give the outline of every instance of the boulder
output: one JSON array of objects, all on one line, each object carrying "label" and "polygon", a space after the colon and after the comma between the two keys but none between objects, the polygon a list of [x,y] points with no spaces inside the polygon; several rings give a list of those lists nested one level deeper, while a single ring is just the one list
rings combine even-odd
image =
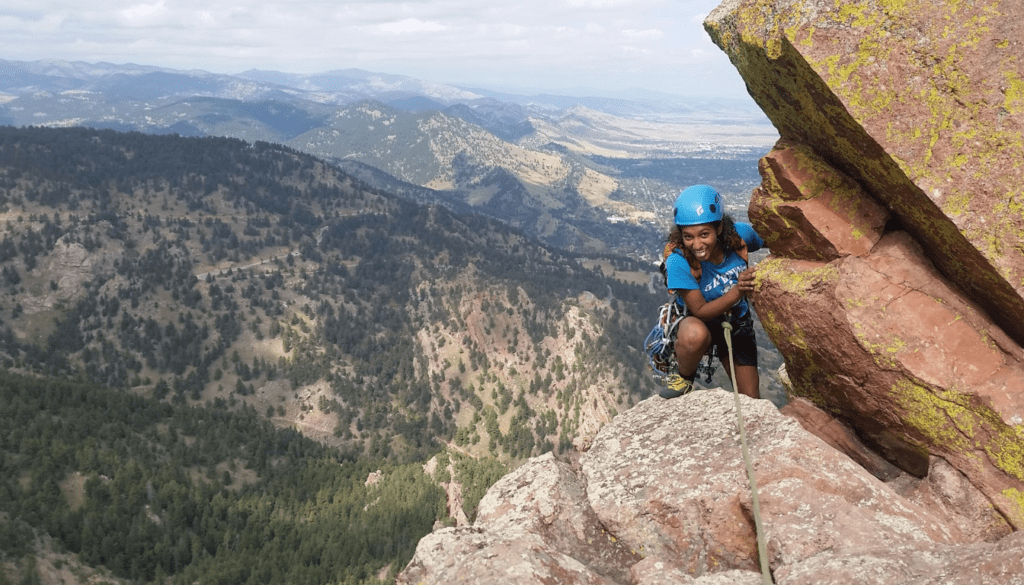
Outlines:
[{"label": "boulder", "polygon": [[398,583],[535,583],[542,582],[591,584],[626,582],[630,567],[642,558],[605,532],[587,502],[583,487],[567,463],[557,461],[549,453],[532,460],[498,481],[480,501],[477,519],[472,527],[440,529],[421,540],[414,558],[398,578]]},{"label": "boulder", "polygon": [[787,257],[811,260],[829,261],[847,255],[866,255],[883,234],[890,214],[861,189],[857,183],[819,158],[814,152],[802,145],[789,145],[781,142],[759,162],[759,170],[763,178],[762,185],[753,192],[749,208],[749,217],[756,222],[769,248],[773,250],[786,250]]},{"label": "boulder", "polygon": [[[585,583],[651,585],[673,583],[754,585],[761,582],[751,493],[739,437],[735,394],[718,389],[696,392],[676,400],[649,399],[617,417],[600,431],[576,465],[547,454],[530,460],[494,485],[481,502],[479,515],[472,527],[441,529],[422,539],[410,564],[398,575],[397,583]],[[796,420],[780,413],[771,402],[739,396],[750,457],[756,480],[770,568],[777,585],[809,583],[1014,583],[1024,574],[1024,541],[1017,532],[993,542],[975,542],[977,536],[941,515],[945,508],[930,506],[939,496],[958,506],[979,506],[956,480],[936,487],[931,500],[906,497],[800,426]]]},{"label": "boulder", "polygon": [[859,440],[908,474],[922,479],[946,464],[991,503],[992,511],[965,522],[977,539],[1024,527],[1024,285],[1024,19],[1024,0],[970,2],[824,3],[808,0],[726,0],[705,20],[705,28],[738,69],[750,93],[779,131],[780,142],[759,164],[763,182],[752,196],[750,217],[772,252],[759,268],[755,306],[764,328],[785,358],[793,395],[805,398],[852,431]]}]

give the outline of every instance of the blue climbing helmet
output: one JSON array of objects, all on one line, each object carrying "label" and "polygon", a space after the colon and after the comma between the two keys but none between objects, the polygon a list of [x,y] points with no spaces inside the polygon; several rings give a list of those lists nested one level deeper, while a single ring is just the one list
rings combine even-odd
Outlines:
[{"label": "blue climbing helmet", "polygon": [[683,190],[676,199],[674,207],[674,221],[676,225],[681,226],[697,225],[721,221],[723,217],[723,207],[720,194],[712,187],[707,185],[693,185]]}]

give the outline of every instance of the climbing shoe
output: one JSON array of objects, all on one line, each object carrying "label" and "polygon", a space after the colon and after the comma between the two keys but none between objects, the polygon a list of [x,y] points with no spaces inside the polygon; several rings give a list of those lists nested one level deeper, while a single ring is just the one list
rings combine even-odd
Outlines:
[{"label": "climbing shoe", "polygon": [[671,375],[668,379],[666,387],[660,390],[659,394],[662,398],[669,399],[678,397],[687,394],[693,390],[694,384],[692,380],[688,380],[676,373]]}]

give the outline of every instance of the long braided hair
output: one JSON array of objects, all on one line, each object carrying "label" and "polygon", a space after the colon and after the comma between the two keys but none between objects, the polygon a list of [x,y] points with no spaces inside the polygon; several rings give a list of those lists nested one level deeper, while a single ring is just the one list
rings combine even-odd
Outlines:
[{"label": "long braided hair", "polygon": [[[723,253],[727,256],[730,251],[736,251],[741,249],[746,245],[736,230],[733,218],[726,213],[721,221],[722,231],[718,238],[718,242],[723,245]],[[674,248],[679,248],[693,271],[700,272],[700,263],[683,243],[683,234],[680,226],[674,225],[667,235],[665,248],[668,253]],[[713,222],[716,230],[718,222]]]}]

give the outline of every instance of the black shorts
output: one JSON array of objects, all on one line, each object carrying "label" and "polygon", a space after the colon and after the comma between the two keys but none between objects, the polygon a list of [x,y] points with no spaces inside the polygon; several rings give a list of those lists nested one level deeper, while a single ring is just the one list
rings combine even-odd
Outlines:
[{"label": "black shorts", "polygon": [[[732,326],[731,337],[734,363],[738,366],[758,366],[758,353],[752,317],[748,309],[747,314],[739,319],[735,318],[731,320]],[[714,319],[706,323],[712,338],[712,344],[715,348],[720,361],[727,366],[729,358],[729,350],[725,337],[725,332],[721,324],[725,319],[725,315]]]}]

